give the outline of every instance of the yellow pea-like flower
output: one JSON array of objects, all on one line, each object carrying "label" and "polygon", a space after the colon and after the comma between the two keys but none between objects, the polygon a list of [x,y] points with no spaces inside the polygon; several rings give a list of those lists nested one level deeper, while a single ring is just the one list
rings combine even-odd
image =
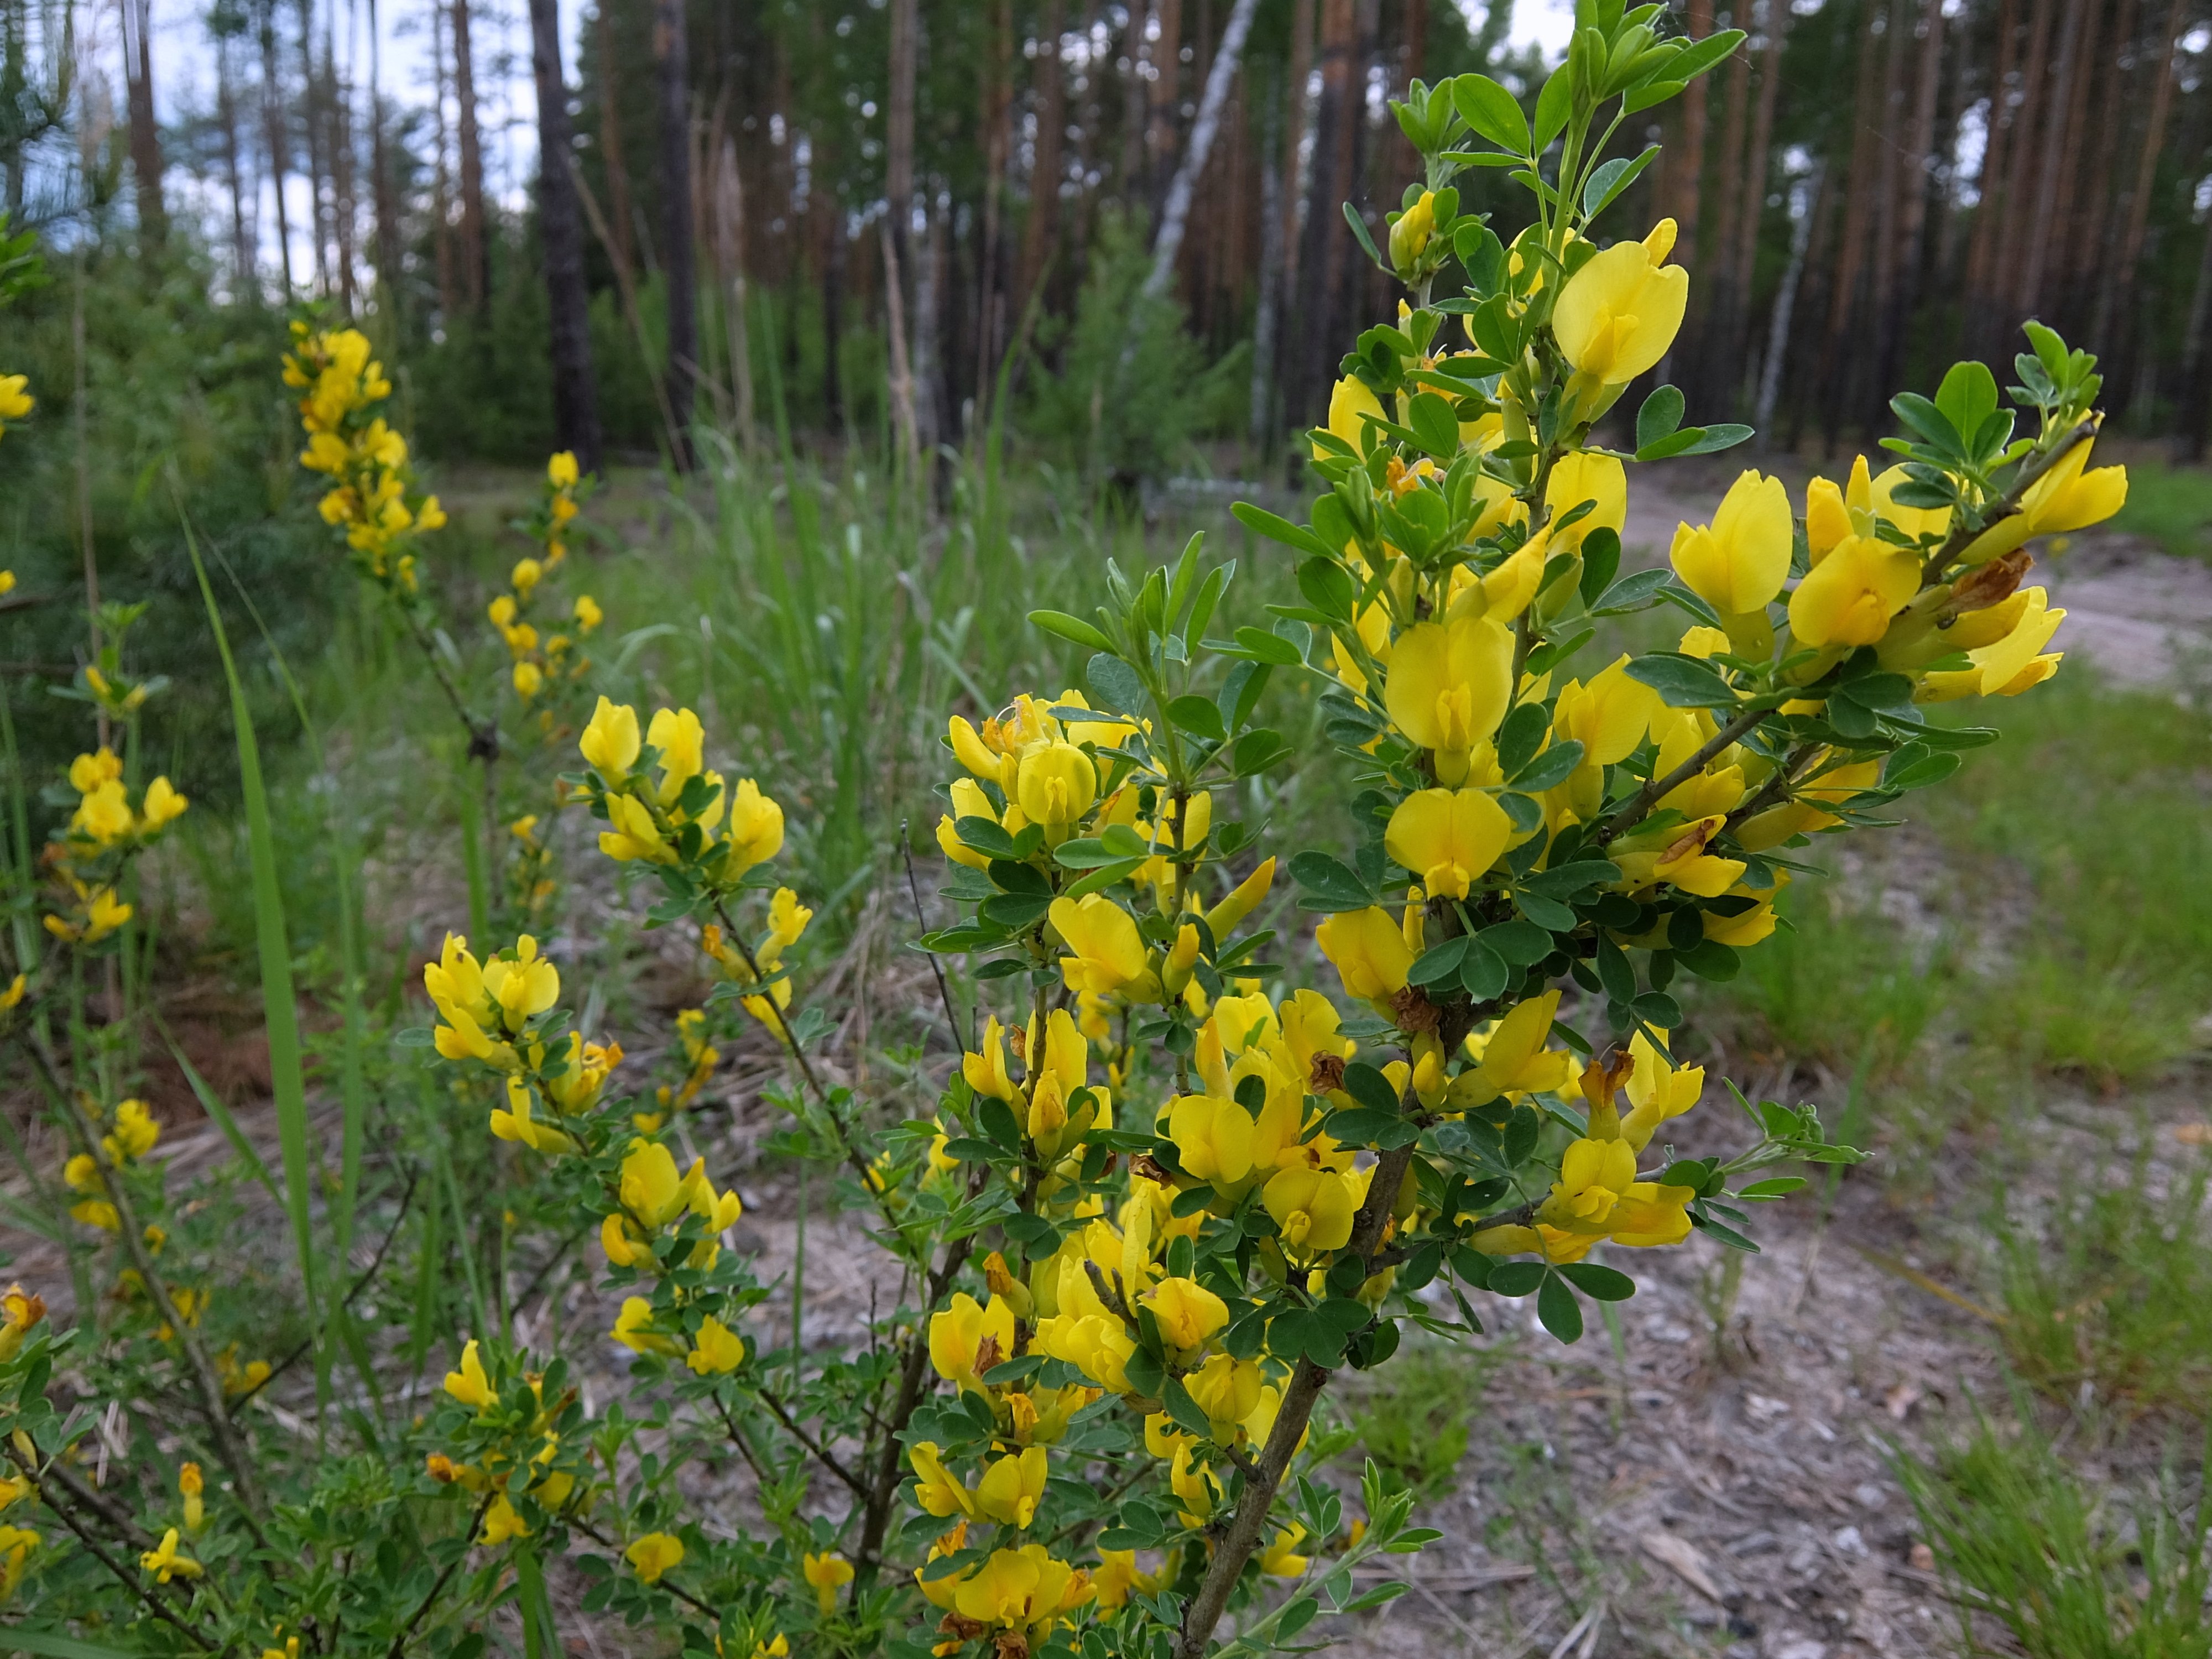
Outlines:
[{"label": "yellow pea-like flower", "polygon": [[1781,480],[1747,470],[1727,491],[1710,526],[1677,525],[1669,559],[1681,581],[1726,617],[1761,611],[1780,591],[1789,574],[1794,526],[1787,491]]},{"label": "yellow pea-like flower", "polygon": [[761,791],[753,778],[740,779],[730,804],[724,856],[724,878],[733,881],[757,866],[772,860],[781,850],[785,832],[785,819],[781,805]]},{"label": "yellow pea-like flower", "polygon": [[1506,710],[1511,690],[1512,636],[1498,621],[1488,615],[1417,623],[1395,641],[1385,684],[1385,703],[1392,721],[1414,746],[1435,751],[1437,780],[1453,785],[1466,779],[1471,750],[1492,736]]},{"label": "yellow pea-like flower", "polygon": [[1048,1453],[1043,1446],[1030,1446],[1016,1454],[998,1459],[987,1468],[975,1491],[975,1511],[983,1518],[1025,1529],[1034,1518],[1038,1504],[1042,1502],[1048,1473]]},{"label": "yellow pea-like flower", "polygon": [[482,1360],[478,1341],[471,1338],[465,1346],[458,1370],[447,1373],[444,1381],[444,1392],[460,1403],[483,1412],[497,1402],[497,1393],[492,1387]]},{"label": "yellow pea-like flower", "polygon": [[1372,1003],[1384,1004],[1405,988],[1415,953],[1407,943],[1399,923],[1378,906],[1332,915],[1316,928],[1316,943],[1337,970],[1347,995]]},{"label": "yellow pea-like flower", "polygon": [[[1355,376],[1346,376],[1336,383],[1331,392],[1326,428],[1364,454],[1368,444],[1368,416],[1381,421],[1388,418],[1374,392]],[[1316,459],[1325,453],[1317,442],[1313,447]]]},{"label": "yellow pea-like flower", "polygon": [[[1228,1322],[1228,1306],[1220,1297],[1189,1278],[1165,1278],[1139,1299],[1153,1311],[1162,1340],[1180,1352],[1193,1352],[1204,1346]],[[1224,1103],[1242,1115],[1243,1108],[1231,1102]]]},{"label": "yellow pea-like flower", "polygon": [[1791,633],[1797,644],[1817,647],[1851,647],[1878,643],[1887,631],[1892,617],[1911,599],[1920,586],[1921,563],[1918,555],[1868,534],[1852,534],[1838,542],[1809,571],[1794,591],[1788,604]]},{"label": "yellow pea-like flower", "polygon": [[602,695],[578,744],[582,757],[609,784],[618,784],[628,777],[643,744],[635,709],[626,705],[616,705]]},{"label": "yellow pea-like flower", "polygon": [[1512,834],[1512,822],[1492,796],[1480,789],[1437,789],[1417,791],[1397,805],[1385,830],[1385,847],[1390,856],[1412,872],[1431,896],[1464,898],[1504,852]]},{"label": "yellow pea-like flower", "polygon": [[167,1530],[156,1548],[142,1553],[139,1562],[143,1570],[155,1574],[157,1583],[167,1584],[176,1578],[198,1578],[203,1575],[204,1568],[198,1561],[181,1553],[179,1548],[179,1529],[173,1527]]},{"label": "yellow pea-like flower", "polygon": [[1339,1249],[1349,1242],[1365,1179],[1321,1169],[1294,1167],[1279,1171],[1269,1181],[1261,1196],[1264,1206],[1277,1223],[1285,1247],[1307,1255]]},{"label": "yellow pea-like flower", "polygon": [[819,1610],[825,1615],[834,1609],[838,1589],[854,1578],[855,1571],[851,1564],[836,1553],[806,1553],[803,1556],[802,1572],[806,1583],[813,1588]]},{"label": "yellow pea-like flower", "polygon": [[1048,920],[1067,950],[1060,961],[1067,984],[1074,991],[1103,996],[1126,993],[1137,1001],[1156,1000],[1162,992],[1158,981],[1148,965],[1145,945],[1133,918],[1104,894],[1091,894],[1079,900],[1056,898],[1049,907]]},{"label": "yellow pea-like flower", "polygon": [[1623,241],[1593,256],[1568,281],[1554,305],[1552,326],[1563,356],[1575,371],[1574,380],[1586,406],[1656,366],[1673,344],[1685,315],[1689,284],[1687,271],[1665,263],[1675,240],[1675,222],[1663,218],[1643,241]]},{"label": "yellow pea-like flower", "polygon": [[641,1581],[652,1585],[684,1560],[686,1550],[679,1539],[668,1533],[656,1532],[642,1535],[628,1546],[623,1556]]},{"label": "yellow pea-like flower", "polygon": [[1048,830],[1062,830],[1082,819],[1097,799],[1097,773],[1092,761],[1081,749],[1063,741],[1036,745],[1024,751],[1018,763],[1015,796],[1029,820],[1046,825]]}]

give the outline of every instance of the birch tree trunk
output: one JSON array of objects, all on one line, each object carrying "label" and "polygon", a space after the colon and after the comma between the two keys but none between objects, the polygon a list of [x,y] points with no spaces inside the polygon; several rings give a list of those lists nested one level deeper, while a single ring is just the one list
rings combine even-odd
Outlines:
[{"label": "birch tree trunk", "polygon": [[1235,0],[1219,48],[1212,60],[1201,102],[1187,146],[1167,191],[1154,244],[1152,264],[1141,291],[1146,300],[1157,300],[1167,291],[1187,227],[1194,190],[1211,152],[1257,7],[1257,0]]}]

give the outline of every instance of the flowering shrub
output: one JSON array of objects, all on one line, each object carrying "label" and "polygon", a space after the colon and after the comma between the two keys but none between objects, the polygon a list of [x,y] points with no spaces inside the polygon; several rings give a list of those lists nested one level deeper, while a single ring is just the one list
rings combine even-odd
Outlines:
[{"label": "flowering shrub", "polygon": [[[1747,1101],[1734,1155],[1680,1156],[1669,1129],[1708,1090],[1673,1051],[1680,975],[1725,980],[1778,925],[1773,903],[1809,838],[1873,823],[1994,733],[1926,718],[1930,703],[2027,691],[2058,666],[2027,543],[2116,511],[2125,476],[2086,466],[2098,422],[2094,360],[2035,328],[2008,409],[1985,368],[1954,368],[1933,398],[1899,397],[1896,465],[1813,484],[1799,514],[1779,481],[1747,471],[1658,569],[1621,571],[1628,464],[1728,448],[1744,428],[1686,427],[1671,386],[1643,400],[1629,448],[1601,442],[1597,424],[1673,345],[1688,291],[1668,222],[1601,249],[1592,227],[1652,157],[1599,161],[1618,124],[1723,59],[1741,39],[1659,40],[1654,9],[1600,8],[1528,118],[1483,76],[1413,89],[1397,115],[1427,165],[1377,252],[1409,290],[1396,320],[1360,336],[1310,448],[1321,492],[1300,522],[1240,507],[1243,522],[1293,556],[1298,602],[1217,630],[1232,569],[1190,548],[1140,578],[1112,568],[1093,617],[1038,611],[1037,625],[1091,653],[1084,684],[947,723],[940,847],[957,920],[921,944],[970,963],[981,1007],[931,1115],[895,1122],[830,1066],[799,970],[812,910],[776,875],[786,816],[688,708],[637,709],[597,693],[580,644],[601,613],[582,595],[547,636],[527,617],[561,562],[580,489],[572,460],[553,458],[526,557],[489,611],[532,742],[505,799],[594,817],[599,853],[657,884],[653,924],[684,931],[715,989],[680,1018],[672,1075],[640,1088],[532,930],[554,857],[526,812],[518,881],[422,974],[435,1024],[402,1035],[483,1144],[505,1143],[533,1198],[515,1224],[597,1251],[631,1364],[623,1396],[592,1404],[559,1339],[528,1342],[483,1302],[421,1415],[325,1414],[313,1447],[263,1408],[272,1361],[213,1345],[218,1239],[184,1251],[143,1106],[111,1097],[128,1056],[84,1022],[88,968],[118,942],[130,861],[184,804],[97,750],[70,774],[82,801],[51,861],[50,958],[22,964],[0,1019],[81,1150],[64,1175],[82,1272],[76,1329],[57,1333],[32,1291],[11,1293],[0,1341],[3,1578],[32,1607],[140,1650],[478,1654],[490,1620],[516,1620],[529,1653],[557,1638],[546,1579],[557,1568],[593,1615],[669,1627],[702,1654],[1173,1655],[1285,1650],[1318,1615],[1374,1607],[1401,1586],[1354,1590],[1355,1568],[1431,1539],[1370,1466],[1355,1501],[1325,1479],[1314,1419],[1340,1373],[1388,1364],[1409,1324],[1446,1340],[1480,1328],[1468,1289],[1528,1298],[1559,1340],[1581,1336],[1586,1303],[1632,1296],[1627,1252],[1686,1244],[1750,1250],[1748,1206],[1802,1184],[1778,1167],[1851,1161],[1808,1108]],[[809,1352],[764,1316],[788,1265],[734,1248],[740,1200],[681,1145],[682,1114],[745,1021],[784,1057],[782,1152],[837,1164],[903,1286],[860,1349]],[[377,407],[389,388],[359,334],[302,330],[289,364],[327,518],[418,638],[426,606],[419,548],[441,516]],[[1231,816],[1293,748],[1262,720],[1272,684],[1314,680],[1353,829],[1348,844],[1263,855],[1261,828]],[[1536,211],[1512,239],[1459,208],[1452,178],[1485,165],[1515,167]],[[1286,988],[1304,941],[1251,926],[1279,882],[1312,914],[1328,983]],[[701,1514],[678,1472],[732,1456],[753,1476],[753,1510]],[[1611,618],[1674,611],[1688,624],[1672,649],[1592,652]],[[370,1385],[380,1360],[325,1285],[322,1398],[335,1346]],[[500,723],[443,682],[486,769],[505,750]]]}]

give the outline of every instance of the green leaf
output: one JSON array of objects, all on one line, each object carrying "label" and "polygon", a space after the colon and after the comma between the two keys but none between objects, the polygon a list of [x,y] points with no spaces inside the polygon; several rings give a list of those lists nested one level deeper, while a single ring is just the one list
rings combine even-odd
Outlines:
[{"label": "green leaf", "polygon": [[1407,972],[1407,983],[1419,987],[1455,983],[1458,979],[1462,961],[1471,941],[1464,935],[1455,937],[1424,951]]},{"label": "green leaf", "polygon": [[1166,714],[1175,724],[1185,731],[1217,743],[1225,740],[1226,733],[1218,710],[1210,699],[1194,694],[1186,694],[1172,700],[1167,706]]},{"label": "green leaf", "polygon": [[1508,780],[1513,788],[1526,793],[1538,794],[1565,782],[1582,763],[1584,757],[1584,746],[1577,740],[1565,739],[1555,742]]},{"label": "green leaf", "polygon": [[1566,1280],[1555,1274],[1547,1274],[1538,1293],[1538,1316],[1545,1328],[1563,1343],[1571,1344],[1579,1340],[1583,1332],[1583,1318],[1580,1306]]},{"label": "green leaf", "polygon": [[1600,1301],[1616,1302],[1628,1299],[1635,1294],[1635,1282],[1623,1273],[1600,1264],[1583,1262],[1558,1265],[1554,1270],[1586,1294]]},{"label": "green leaf", "polygon": [[1117,656],[1103,651],[1089,659],[1085,671],[1085,680],[1094,698],[1109,711],[1133,715],[1143,714],[1146,699],[1143,685],[1134,668]]},{"label": "green leaf", "polygon": [[1686,404],[1684,394],[1676,387],[1670,384],[1660,386],[1647,396],[1638,412],[1636,429],[1638,459],[1644,459],[1643,453],[1674,434],[1680,428]]},{"label": "green leaf", "polygon": [[1346,1067],[1343,1082],[1344,1091],[1366,1108],[1395,1116],[1401,1104],[1398,1095],[1381,1070],[1363,1061],[1353,1061]]},{"label": "green leaf", "polygon": [[1301,653],[1289,641],[1256,627],[1247,625],[1236,629],[1234,638],[1239,649],[1230,653],[1277,665],[1295,666],[1304,661]]},{"label": "green leaf", "polygon": [[1735,1199],[1758,1201],[1776,1200],[1807,1187],[1807,1179],[1800,1176],[1783,1176],[1756,1182],[1732,1194]]},{"label": "green leaf", "polygon": [[1671,79],[1685,83],[1725,61],[1747,37],[1741,29],[1723,29],[1691,44],[1668,66]]},{"label": "green leaf", "polygon": [[1581,550],[1583,566],[1577,589],[1585,608],[1592,608],[1617,574],[1622,552],[1619,535],[1609,526],[1601,526],[1591,530],[1583,538]]},{"label": "green leaf", "polygon": [[1422,448],[1434,457],[1448,461],[1458,453],[1459,433],[1457,418],[1451,401],[1437,393],[1424,392],[1413,398],[1408,411],[1409,424]]},{"label": "green leaf", "polygon": [[1508,776],[1515,775],[1534,758],[1550,728],[1551,716],[1541,703],[1527,702],[1515,708],[1501,725],[1497,734],[1495,747],[1498,762],[1502,771]]},{"label": "green leaf", "polygon": [[1340,860],[1326,854],[1310,849],[1294,854],[1288,867],[1291,874],[1304,892],[1299,906],[1305,909],[1331,912],[1364,908],[1378,902],[1375,896],[1358,875]]},{"label": "green leaf", "polygon": [[1068,641],[1097,652],[1112,652],[1115,648],[1113,641],[1098,628],[1070,614],[1054,610],[1041,609],[1029,613],[1028,619],[1034,625]]},{"label": "green leaf", "polygon": [[15,1625],[7,1628],[3,1639],[8,1649],[41,1656],[41,1659],[131,1659],[124,1650],[82,1640],[62,1632]]},{"label": "green leaf", "polygon": [[1537,1290],[1547,1278],[1543,1263],[1523,1261],[1492,1262],[1489,1268],[1486,1288],[1495,1294],[1512,1298],[1524,1297]]},{"label": "green leaf", "polygon": [[1595,219],[1627,189],[1659,154],[1661,147],[1655,143],[1634,158],[1617,158],[1605,163],[1593,173],[1584,190],[1583,215],[1586,222]]},{"label": "green leaf", "polygon": [[1530,156],[1528,123],[1514,95],[1495,80],[1479,73],[1459,76],[1453,83],[1452,101],[1470,129],[1521,159]]},{"label": "green leaf", "polygon": [[963,845],[990,858],[1012,860],[1018,856],[1013,839],[997,822],[978,816],[963,816],[954,821],[955,834]]},{"label": "green leaf", "polygon": [[1998,388],[1989,367],[1977,360],[1955,363],[1946,374],[1935,399],[1936,405],[1957,433],[1972,438],[1998,410]]},{"label": "green leaf", "polygon": [[1565,126],[1572,109],[1572,77],[1563,68],[1552,72],[1540,92],[1536,105],[1533,146],[1528,153],[1532,156],[1540,156]]},{"label": "green leaf", "polygon": [[1180,1378],[1170,1377],[1161,1395],[1168,1415],[1177,1424],[1202,1440],[1212,1439],[1212,1425],[1206,1413],[1199,1406]]},{"label": "green leaf", "polygon": [[1338,559],[1318,556],[1300,562],[1297,580],[1302,593],[1316,611],[1336,621],[1350,623],[1355,613],[1358,588],[1354,578]]},{"label": "green leaf", "polygon": [[1480,944],[1511,966],[1528,967],[1543,960],[1554,948],[1552,935],[1533,924],[1518,919],[1500,922],[1484,929],[1479,936]]},{"label": "green leaf", "polygon": [[307,1115],[287,922],[276,868],[276,840],[261,771],[258,743],[246,698],[190,522],[184,526],[186,543],[228,686],[246,817],[262,999],[288,1209],[311,1322],[316,1320],[315,1249],[311,1224]]},{"label": "green leaf", "polygon": [[1334,556],[1335,550],[1309,530],[1249,502],[1237,501],[1231,505],[1231,514],[1243,525],[1264,537],[1315,556]]},{"label": "green leaf", "polygon": [[1677,653],[1656,653],[1632,659],[1626,671],[1629,677],[1657,691],[1668,706],[1681,708],[1731,707],[1737,700],[1717,671],[1704,660]]}]

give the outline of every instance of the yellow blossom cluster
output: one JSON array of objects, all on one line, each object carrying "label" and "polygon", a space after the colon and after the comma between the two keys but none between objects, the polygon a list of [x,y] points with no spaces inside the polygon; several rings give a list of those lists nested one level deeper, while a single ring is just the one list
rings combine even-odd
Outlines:
[{"label": "yellow blossom cluster", "polygon": [[418,589],[415,538],[447,523],[437,498],[416,491],[406,440],[375,410],[393,391],[366,336],[356,329],[316,330],[297,320],[291,325],[295,349],[284,358],[283,383],[301,394],[297,406],[309,441],[299,458],[303,467],[328,477],[331,486],[318,505],[325,522],[342,531],[363,572],[397,595],[412,595]]}]

